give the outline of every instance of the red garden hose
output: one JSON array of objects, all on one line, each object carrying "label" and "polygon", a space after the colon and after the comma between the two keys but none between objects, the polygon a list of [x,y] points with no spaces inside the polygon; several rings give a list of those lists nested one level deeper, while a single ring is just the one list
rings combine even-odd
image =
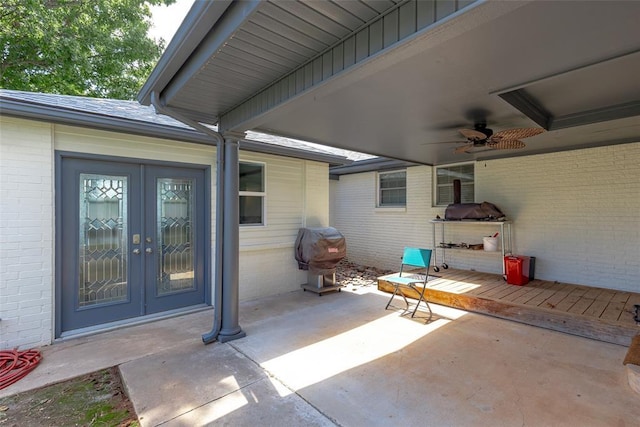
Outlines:
[{"label": "red garden hose", "polygon": [[19,351],[16,349],[12,350],[0,350],[0,390],[16,382],[25,376],[36,367],[42,358],[41,353],[37,350],[31,350]]}]

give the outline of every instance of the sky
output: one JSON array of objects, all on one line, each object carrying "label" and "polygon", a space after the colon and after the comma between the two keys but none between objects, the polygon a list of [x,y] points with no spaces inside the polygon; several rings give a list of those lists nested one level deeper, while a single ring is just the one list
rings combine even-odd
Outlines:
[{"label": "sky", "polygon": [[155,39],[163,38],[165,41],[165,46],[168,45],[171,39],[177,30],[195,0],[177,0],[175,3],[169,6],[151,6],[152,17],[153,25],[148,34]]}]

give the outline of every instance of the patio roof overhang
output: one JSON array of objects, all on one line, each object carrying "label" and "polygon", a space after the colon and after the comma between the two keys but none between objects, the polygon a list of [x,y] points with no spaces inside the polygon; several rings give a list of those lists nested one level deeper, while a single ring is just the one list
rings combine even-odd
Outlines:
[{"label": "patio roof overhang", "polygon": [[[455,162],[540,153],[640,141],[640,28],[637,24],[640,2],[616,1],[435,1],[393,0],[334,2],[324,1],[255,1],[196,2],[140,93],[139,100],[148,105],[154,91],[165,106],[195,121],[219,125],[221,129],[237,132],[254,130],[397,159],[434,165]],[[440,142],[461,140],[457,128],[472,128],[475,121],[484,119],[495,132],[506,128],[540,126],[549,131],[526,140],[527,148],[516,150],[495,150],[453,155],[454,145]]]}]

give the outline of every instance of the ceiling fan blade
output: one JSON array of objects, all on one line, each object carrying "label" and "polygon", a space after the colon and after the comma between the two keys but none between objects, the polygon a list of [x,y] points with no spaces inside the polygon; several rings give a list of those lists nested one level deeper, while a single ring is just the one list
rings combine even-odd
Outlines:
[{"label": "ceiling fan blade", "polygon": [[459,147],[458,147],[452,152],[455,154],[461,154],[466,153],[474,146],[472,143]]},{"label": "ceiling fan blade", "polygon": [[526,145],[525,143],[519,140],[515,139],[505,139],[503,138],[496,142],[492,142],[487,144],[489,146],[494,149],[520,149],[525,147]]},{"label": "ceiling fan blade", "polygon": [[459,129],[459,132],[466,138],[470,140],[474,140],[479,141],[487,139],[487,135],[481,132],[476,130],[466,129]]},{"label": "ceiling fan blade", "polygon": [[500,131],[493,135],[492,139],[500,139],[515,140],[522,139],[534,136],[539,134],[545,132],[545,130],[541,128],[513,128]]}]

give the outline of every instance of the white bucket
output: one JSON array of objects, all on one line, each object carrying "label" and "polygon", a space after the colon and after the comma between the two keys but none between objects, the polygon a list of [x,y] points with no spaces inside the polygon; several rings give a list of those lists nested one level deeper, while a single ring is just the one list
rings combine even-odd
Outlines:
[{"label": "white bucket", "polygon": [[498,238],[496,237],[483,237],[483,245],[484,251],[497,251],[498,249]]}]

